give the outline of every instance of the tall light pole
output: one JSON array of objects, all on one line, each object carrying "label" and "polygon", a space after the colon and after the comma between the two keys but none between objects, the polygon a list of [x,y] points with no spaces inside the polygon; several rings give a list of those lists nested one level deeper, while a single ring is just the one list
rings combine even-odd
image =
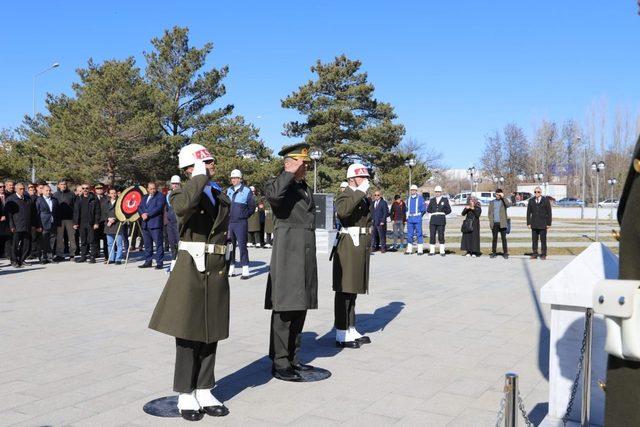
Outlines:
[{"label": "tall light pole", "polygon": [[476,174],[477,170],[475,167],[476,166],[472,166],[467,169],[467,174],[468,174],[471,186],[471,190],[473,194],[474,190],[474,186],[476,182],[474,178]]},{"label": "tall light pole", "polygon": [[613,214],[614,200],[613,193],[614,187],[617,183],[617,179],[615,178],[611,178],[607,180],[607,182],[610,186],[610,192],[611,210],[610,215],[611,221],[613,224]]},{"label": "tall light pole", "polygon": [[[583,150],[582,171],[582,192],[581,215],[581,219],[584,219],[584,210],[586,202],[586,174],[587,152],[585,146]],[[581,142],[581,137],[577,137],[577,142],[580,146]]]},{"label": "tall light pole", "polygon": [[317,161],[321,159],[322,155],[322,152],[318,149],[314,149],[314,150],[310,152],[309,157],[313,160],[314,164],[314,194],[318,193],[317,192]]},{"label": "tall light pole", "polygon": [[[32,113],[33,113],[32,117],[35,122],[36,116],[36,87],[37,77],[55,68],[59,67],[60,63],[54,62],[51,66],[44,70],[38,73],[33,76],[33,98]],[[31,165],[31,181],[35,183],[35,169],[32,157],[30,161]]]},{"label": "tall light pole", "polygon": [[[542,173],[534,173],[534,180],[541,185],[544,179],[544,174]],[[546,186],[545,187],[545,196],[547,196],[547,195]]]},{"label": "tall light pole", "polygon": [[412,183],[412,170],[416,165],[416,160],[413,158],[409,158],[405,163],[405,164],[409,169],[409,194]]},{"label": "tall light pole", "polygon": [[596,173],[596,202],[595,200],[596,208],[596,214],[595,235],[595,241],[597,242],[599,239],[599,174],[605,170],[605,164],[602,160],[598,162],[593,162],[591,166],[591,170]]},{"label": "tall light pole", "polygon": [[505,178],[502,176],[494,176],[493,179],[494,183],[497,185],[498,183],[503,184],[505,182]]}]

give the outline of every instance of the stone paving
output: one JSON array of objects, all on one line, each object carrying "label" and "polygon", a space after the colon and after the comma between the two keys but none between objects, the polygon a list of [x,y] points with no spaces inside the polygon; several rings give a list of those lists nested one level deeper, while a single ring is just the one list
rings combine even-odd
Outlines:
[{"label": "stone paving", "polygon": [[[228,405],[232,414],[222,419],[205,418],[201,424],[236,425],[430,425],[475,426],[494,425],[505,371],[519,372],[522,395],[534,421],[545,416],[548,388],[548,307],[538,305],[539,288],[572,258],[551,256],[546,262],[513,256],[509,259],[409,256],[393,253],[374,255],[371,262],[371,293],[357,298],[358,328],[369,335],[374,343],[357,350],[335,348],[332,327],[333,296],[328,256],[319,254],[319,309],[309,312],[304,332],[303,361],[332,371],[332,377],[319,383],[293,384],[271,379],[267,355],[270,312],[262,309],[270,250],[250,249],[252,279],[245,281],[232,278],[231,337],[219,344],[214,394]],[[33,265],[18,271],[0,263],[0,425],[54,426],[173,425],[184,423],[181,419],[152,417],[141,410],[146,402],[172,394],[174,339],[147,329],[148,320],[167,277],[163,271],[136,269],[137,260],[127,267],[81,264]]]}]

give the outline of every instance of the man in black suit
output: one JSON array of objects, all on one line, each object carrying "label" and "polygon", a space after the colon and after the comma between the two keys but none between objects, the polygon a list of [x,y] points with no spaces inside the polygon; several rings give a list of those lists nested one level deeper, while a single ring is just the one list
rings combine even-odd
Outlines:
[{"label": "man in black suit", "polygon": [[547,250],[547,230],[551,227],[552,219],[552,213],[551,204],[547,196],[542,196],[542,191],[540,187],[536,187],[534,191],[534,197],[530,198],[527,207],[527,225],[532,231],[532,252],[531,259],[538,259],[538,237],[540,238],[542,249],[540,257],[542,260],[546,260]]},{"label": "man in black suit", "polygon": [[48,184],[43,187],[43,195],[37,198],[35,203],[40,225],[42,228],[42,232],[40,240],[39,257],[41,264],[47,264],[49,260],[50,255],[55,263],[59,258],[53,257],[57,234],[57,229],[60,225],[59,208],[58,200],[52,196],[52,191]]},{"label": "man in black suit", "polygon": [[74,205],[74,223],[73,227],[78,230],[81,250],[80,257],[75,262],[85,262],[89,256],[89,263],[95,263],[95,255],[97,252],[95,238],[95,232],[99,227],[99,223],[101,215],[100,206],[96,197],[90,192],[89,183],[84,183],[81,188],[82,194],[76,201]]},{"label": "man in black suit", "polygon": [[383,198],[380,191],[375,191],[373,203],[371,205],[371,210],[373,225],[371,241],[371,249],[373,253],[379,248],[381,253],[385,253],[387,248],[386,245],[386,223],[389,212],[388,204]]},{"label": "man in black suit", "polygon": [[39,223],[33,200],[25,193],[25,187],[23,183],[19,183],[15,185],[15,193],[8,198],[5,207],[6,214],[8,218],[10,230],[13,235],[12,247],[13,253],[12,265],[17,268],[21,268],[29,252],[32,227],[40,231]]}]

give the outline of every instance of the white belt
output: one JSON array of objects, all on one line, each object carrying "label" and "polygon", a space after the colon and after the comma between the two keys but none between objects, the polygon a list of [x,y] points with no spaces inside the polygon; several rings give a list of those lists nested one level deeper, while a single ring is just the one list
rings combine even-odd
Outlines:
[{"label": "white belt", "polygon": [[358,247],[360,242],[360,235],[365,235],[369,233],[369,228],[365,227],[351,226],[353,227],[342,227],[340,230],[340,234],[349,234],[355,247]]},{"label": "white belt", "polygon": [[447,215],[443,212],[435,212],[430,214],[432,215],[430,216],[437,215]]},{"label": "white belt", "polygon": [[178,249],[189,253],[194,261],[196,268],[201,272],[205,272],[205,254],[210,254],[225,255],[227,252],[227,245],[211,244],[207,244],[203,242],[192,242],[180,241],[178,245]]},{"label": "white belt", "polygon": [[414,213],[416,214],[409,214],[409,216],[420,216],[423,214],[419,213]]}]

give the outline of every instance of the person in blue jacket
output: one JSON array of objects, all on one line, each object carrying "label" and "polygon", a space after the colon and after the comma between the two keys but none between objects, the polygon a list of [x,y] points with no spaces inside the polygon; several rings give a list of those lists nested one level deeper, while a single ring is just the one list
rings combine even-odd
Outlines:
[{"label": "person in blue jacket", "polygon": [[413,247],[412,245],[414,234],[417,238],[417,254],[422,255],[424,250],[423,243],[422,218],[426,212],[426,207],[424,199],[422,195],[418,194],[418,187],[415,185],[411,185],[410,190],[410,195],[407,201],[407,246],[405,254],[409,255],[413,253]]},{"label": "person in blue jacket", "polygon": [[241,279],[249,279],[249,259],[247,246],[248,228],[248,218],[254,213],[256,206],[255,200],[249,187],[245,186],[242,182],[242,174],[240,170],[235,169],[230,173],[231,186],[226,190],[226,194],[231,200],[231,205],[229,223],[228,238],[233,245],[233,249],[230,256],[231,263],[228,273],[229,277],[233,277],[235,269],[235,247],[239,248],[242,271]]},{"label": "person in blue jacket", "polygon": [[154,244],[155,250],[156,269],[163,269],[164,250],[163,237],[164,213],[166,202],[166,198],[161,194],[157,192],[157,188],[155,182],[148,182],[147,189],[148,194],[143,197],[138,210],[142,221],[142,233],[143,237],[145,261],[139,268],[147,268],[151,267],[154,256]]}]

